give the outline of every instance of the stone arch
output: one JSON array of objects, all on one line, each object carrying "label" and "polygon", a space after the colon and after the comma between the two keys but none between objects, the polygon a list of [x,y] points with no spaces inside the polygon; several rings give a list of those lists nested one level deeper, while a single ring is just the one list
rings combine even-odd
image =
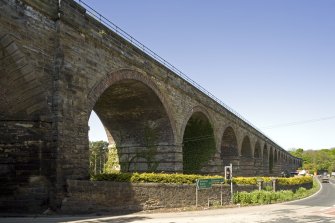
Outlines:
[{"label": "stone arch", "polygon": [[23,51],[22,50],[18,39],[10,34],[0,34],[0,69],[1,73],[0,78],[0,118],[6,118],[18,116],[22,119],[28,116],[34,116],[35,120],[38,113],[40,115],[50,112],[46,104],[46,91],[42,86],[46,85],[46,83],[41,83],[39,75],[35,73],[33,67]]},{"label": "stone arch", "polygon": [[261,147],[259,142],[258,140],[255,144],[254,155],[255,158],[261,158]]},{"label": "stone arch", "polygon": [[244,157],[252,157],[252,149],[250,140],[249,136],[245,136],[243,139],[241,149],[241,156]]},{"label": "stone arch", "polygon": [[263,167],[264,175],[268,175],[269,173],[269,151],[266,144],[264,144],[263,151],[263,156],[262,154],[263,160]]},{"label": "stone arch", "polygon": [[238,143],[234,128],[230,126],[228,126],[224,131],[221,140],[221,148],[220,150],[221,158],[223,162],[223,166],[227,166],[231,164],[235,167],[239,165],[239,160]]},{"label": "stone arch", "polygon": [[274,149],[274,155],[273,160],[274,158],[274,164],[277,164],[278,162],[278,153],[279,153],[277,149]]},{"label": "stone arch", "polygon": [[237,140],[234,129],[232,127],[228,126],[225,130],[222,136],[221,145],[221,157],[225,157],[229,156],[236,157],[239,155],[238,150]]},{"label": "stone arch", "polygon": [[[27,200],[27,196],[34,199],[35,202],[28,202],[30,210],[38,209],[45,205],[49,205],[49,201],[53,199],[53,192],[49,192],[49,185],[55,189],[56,177],[56,157],[57,157],[54,139],[54,129],[55,124],[50,117],[51,109],[51,100],[48,102],[48,89],[52,89],[52,84],[46,80],[51,79],[51,74],[46,75],[46,72],[42,69],[37,71],[34,66],[35,63],[43,67],[40,57],[36,57],[32,60],[27,52],[35,48],[33,46],[29,49],[23,48],[21,44],[22,39],[15,34],[7,33],[0,31],[0,137],[1,151],[6,157],[0,161],[0,177],[5,183],[0,184],[0,191],[9,196],[11,202],[5,202],[6,210],[17,210],[17,204],[22,207],[22,200]],[[14,22],[17,30],[23,28]],[[5,206],[0,205],[0,209]]]},{"label": "stone arch", "polygon": [[271,145],[269,153],[269,174],[272,174],[273,173],[274,165],[274,152],[275,152],[273,147]]},{"label": "stone arch", "polygon": [[216,151],[216,143],[213,129],[212,124],[208,115],[200,110],[203,109],[196,108],[188,119],[185,126],[183,133],[183,148],[182,152],[183,156],[183,173],[201,173],[203,168],[205,168],[209,164],[209,160],[212,158]]},{"label": "stone arch", "polygon": [[249,136],[245,135],[243,139],[241,149],[239,165],[240,173],[241,176],[252,176],[255,174],[254,167],[254,159],[252,155],[252,151],[251,142]]},{"label": "stone arch", "polygon": [[185,118],[184,118],[180,128],[181,138],[182,139],[183,139],[185,131],[185,129],[191,117],[196,113],[201,113],[205,115],[212,127],[214,126],[214,121],[213,121],[211,116],[207,110],[207,109],[201,106],[194,106],[193,108],[189,110],[186,114],[187,114]]},{"label": "stone arch", "polygon": [[260,141],[256,141],[254,149],[254,162],[255,176],[262,175],[263,175],[263,168],[262,168],[263,166],[261,150],[261,146],[259,142]]},{"label": "stone arch", "polygon": [[[108,74],[93,87],[88,96],[88,115],[93,109],[99,117],[105,128],[108,138],[110,146],[116,148],[120,165],[121,171],[127,172],[140,171],[138,172],[149,171],[153,172],[160,171],[170,171],[166,167],[176,161],[168,158],[159,152],[173,153],[172,149],[175,145],[175,126],[167,103],[155,84],[143,73],[137,70],[123,69]],[[174,170],[174,168],[168,167]]]}]

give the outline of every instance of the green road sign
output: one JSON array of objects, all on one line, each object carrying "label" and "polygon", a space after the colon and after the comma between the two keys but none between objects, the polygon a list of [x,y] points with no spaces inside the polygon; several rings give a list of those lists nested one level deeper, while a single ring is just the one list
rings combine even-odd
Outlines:
[{"label": "green road sign", "polygon": [[197,179],[196,184],[198,190],[201,189],[208,189],[212,187],[212,184],[221,183],[225,182],[223,178],[217,178],[215,179]]},{"label": "green road sign", "polygon": [[198,191],[200,189],[208,189],[212,187],[212,183],[211,179],[198,179],[196,182],[197,187]]},{"label": "green road sign", "polygon": [[224,178],[216,178],[214,179],[210,179],[212,180],[212,184],[223,183],[224,182]]}]

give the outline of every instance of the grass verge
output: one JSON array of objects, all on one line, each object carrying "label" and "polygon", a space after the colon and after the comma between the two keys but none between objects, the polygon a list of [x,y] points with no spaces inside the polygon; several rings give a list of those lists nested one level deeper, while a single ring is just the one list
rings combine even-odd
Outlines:
[{"label": "grass verge", "polygon": [[305,188],[300,188],[294,192],[290,190],[286,190],[276,191],[277,192],[263,190],[259,191],[257,190],[250,192],[238,192],[234,193],[234,202],[235,204],[246,205],[250,205],[269,204],[290,201],[305,198],[310,196],[315,193],[319,190],[320,186],[316,179],[313,179],[313,186],[312,188],[308,190]]}]

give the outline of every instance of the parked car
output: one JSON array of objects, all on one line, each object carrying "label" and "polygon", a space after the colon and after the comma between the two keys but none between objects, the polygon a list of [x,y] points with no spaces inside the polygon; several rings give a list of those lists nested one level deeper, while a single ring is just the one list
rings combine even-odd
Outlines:
[{"label": "parked car", "polygon": [[321,181],[323,183],[329,183],[329,177],[327,175],[323,175]]}]

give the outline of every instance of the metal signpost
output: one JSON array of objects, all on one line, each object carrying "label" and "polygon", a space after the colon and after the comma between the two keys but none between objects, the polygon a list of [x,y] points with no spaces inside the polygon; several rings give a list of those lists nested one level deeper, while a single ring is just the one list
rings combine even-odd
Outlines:
[{"label": "metal signpost", "polygon": [[[224,182],[224,178],[215,178],[213,179],[197,179],[196,182],[196,208],[198,205],[198,190],[205,189],[210,189],[212,188],[212,184],[216,184],[220,183],[221,185],[221,206],[223,202],[223,198],[222,185]],[[209,201],[209,196],[208,199]]]},{"label": "metal signpost", "polygon": [[232,164],[228,165],[230,166],[225,166],[224,168],[225,174],[225,178],[226,180],[230,180],[231,192],[231,202],[233,202],[233,173]]}]

